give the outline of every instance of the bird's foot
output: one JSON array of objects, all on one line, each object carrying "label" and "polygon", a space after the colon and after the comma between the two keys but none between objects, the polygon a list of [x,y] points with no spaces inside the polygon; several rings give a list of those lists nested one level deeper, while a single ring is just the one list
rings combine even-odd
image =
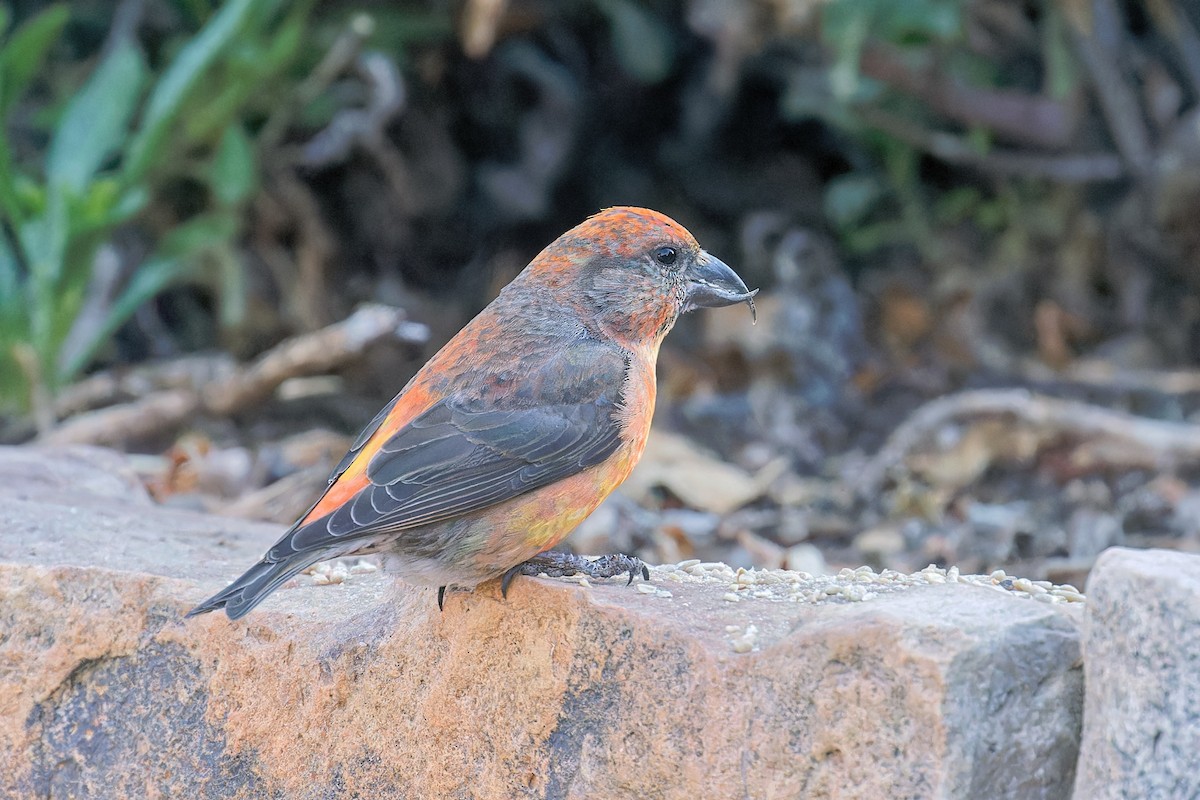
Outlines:
[{"label": "bird's foot", "polygon": [[592,578],[607,578],[628,573],[627,585],[631,584],[636,574],[640,573],[644,580],[649,580],[649,569],[643,561],[635,557],[622,554],[605,555],[592,559],[566,552],[548,551],[513,567],[503,574],[501,583],[502,595],[506,598],[508,587],[516,575],[536,576],[543,573],[551,577],[562,577],[582,573]]},{"label": "bird's foot", "polygon": [[444,600],[447,588],[447,585],[438,587],[437,599],[439,610],[440,612],[444,611]]}]

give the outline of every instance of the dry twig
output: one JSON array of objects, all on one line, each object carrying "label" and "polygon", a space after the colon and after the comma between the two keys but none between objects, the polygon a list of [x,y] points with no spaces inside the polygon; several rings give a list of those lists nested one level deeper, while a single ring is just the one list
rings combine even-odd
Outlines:
[{"label": "dry twig", "polygon": [[1115,44],[1117,39],[1125,33],[1120,11],[1112,0],[1092,0],[1090,19],[1082,20],[1077,13],[1066,13],[1072,29],[1074,42],[1082,63],[1090,76],[1096,96],[1112,137],[1130,172],[1140,179],[1149,172],[1153,158],[1149,132],[1135,93],[1121,68]]},{"label": "dry twig", "polygon": [[[1116,368],[1110,363],[1097,360],[1078,359],[1059,373],[1053,373],[1053,379],[1063,384],[1103,389],[1118,392],[1152,392],[1167,395],[1183,395],[1200,393],[1200,370],[1147,370]],[[1026,374],[1026,378],[1032,380],[1046,380],[1048,376],[1041,374]]]},{"label": "dry twig", "polygon": [[422,343],[429,337],[425,326],[408,321],[402,309],[373,305],[361,308],[344,321],[281,343],[249,366],[235,369],[217,380],[183,389],[157,391],[131,403],[85,413],[66,421],[39,438],[39,442],[51,444],[116,444],[157,434],[177,427],[196,414],[228,415],[249,407],[269,397],[283,381],[293,377],[324,373],[359,357],[373,344],[390,339],[411,343]]},{"label": "dry twig", "polygon": [[1051,154],[1021,152],[996,148],[984,154],[957,136],[939,131],[930,131],[913,122],[881,109],[864,106],[856,110],[865,122],[946,163],[972,167],[993,175],[1039,178],[1065,183],[1078,183],[1119,180],[1126,176],[1127,169],[1119,156],[1109,153]]},{"label": "dry twig", "polygon": [[55,397],[54,410],[56,419],[65,419],[93,409],[140,400],[151,394],[169,389],[185,389],[222,379],[238,368],[233,358],[225,353],[210,354],[206,353],[175,358],[165,361],[100,372],[87,376],[59,392]]},{"label": "dry twig", "polygon": [[1107,440],[1117,447],[1096,450],[1093,454],[1116,466],[1144,465],[1148,460],[1161,465],[1200,461],[1200,426],[1149,419],[1087,403],[1035,394],[1022,389],[968,391],[935,399],[918,409],[894,431],[885,444],[860,472],[856,488],[860,497],[871,498],[881,490],[890,472],[901,464],[924,442],[945,426],[968,417],[1009,416],[1024,424],[1040,429],[1042,443],[1062,437],[1084,440]]},{"label": "dry twig", "polygon": [[1080,103],[1074,99],[1061,99],[1007,89],[994,89],[971,86],[943,72],[933,62],[922,68],[914,67],[894,48],[879,42],[871,42],[864,49],[860,65],[863,73],[915,98],[932,110],[966,127],[981,126],[1014,143],[1038,148],[1057,149],[1068,147],[1077,136],[1081,114]]}]

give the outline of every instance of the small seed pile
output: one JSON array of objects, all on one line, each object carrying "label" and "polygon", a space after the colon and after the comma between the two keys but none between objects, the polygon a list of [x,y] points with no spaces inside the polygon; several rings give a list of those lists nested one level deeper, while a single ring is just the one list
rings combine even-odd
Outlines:
[{"label": "small seed pile", "polygon": [[351,575],[374,572],[378,569],[377,565],[369,561],[359,561],[352,564],[342,559],[320,562],[304,570],[303,574],[310,575],[314,585],[342,584]]},{"label": "small seed pile", "polygon": [[869,601],[882,594],[892,593],[916,586],[951,583],[963,583],[987,587],[1019,597],[1047,603],[1080,603],[1086,598],[1075,586],[1010,577],[1002,569],[987,575],[962,575],[957,567],[946,569],[931,565],[916,573],[907,574],[892,570],[875,571],[869,566],[842,570],[835,575],[812,575],[808,573],[777,569],[763,570],[734,568],[719,562],[704,562],[693,559],[678,563],[652,567],[652,589],[639,587],[640,591],[659,596],[672,596],[664,587],[674,583],[723,584],[727,590],[722,597],[730,603],[754,599],[813,603]]}]

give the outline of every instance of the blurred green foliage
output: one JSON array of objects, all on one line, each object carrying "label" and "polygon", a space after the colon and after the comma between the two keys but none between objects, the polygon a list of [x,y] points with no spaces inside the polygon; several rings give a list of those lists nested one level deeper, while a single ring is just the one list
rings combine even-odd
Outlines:
[{"label": "blurred green foliage", "polygon": [[[69,5],[52,6],[12,30],[6,13],[0,20],[0,112],[5,127],[0,139],[0,205],[5,223],[0,242],[0,409],[44,408],[56,390],[79,375],[113,334],[144,302],[190,274],[207,258],[230,285],[240,281],[239,258],[233,247],[243,205],[256,187],[257,157],[243,118],[251,98],[267,89],[295,58],[302,40],[311,4],[232,0],[211,13],[195,33],[167,46],[168,59],[155,75],[133,34],[110,36],[86,80],[62,104],[50,124],[39,160],[17,161],[9,140],[10,121],[69,19]],[[110,246],[115,230],[146,214],[167,187],[184,180],[199,188],[187,212],[157,226],[150,251],[109,299],[94,292],[102,248]],[[100,300],[97,313],[83,314],[85,303]]]},{"label": "blurred green foliage", "polygon": [[627,74],[644,84],[657,84],[669,76],[676,63],[676,37],[665,20],[640,3],[629,0],[597,0],[596,7],[608,19],[611,46],[619,64]]},{"label": "blurred green foliage", "polygon": [[865,254],[899,242],[926,252],[933,245],[932,225],[918,171],[920,154],[911,145],[864,124],[854,112],[857,106],[889,102],[883,87],[860,73],[860,62],[869,36],[901,47],[910,53],[936,48],[954,50],[963,37],[961,0],[835,0],[823,7],[821,37],[834,56],[829,71],[829,89],[833,102],[821,110],[823,120],[851,135],[871,158],[865,165],[828,181],[823,206],[828,219],[841,236],[843,244],[850,253]]},{"label": "blurred green foliage", "polygon": [[[831,0],[821,8],[820,38],[830,56],[825,82],[798,81],[782,99],[784,115],[793,119],[814,118],[842,133],[852,169],[827,181],[823,208],[848,253],[866,255],[891,246],[914,248],[927,263],[935,263],[945,255],[939,251],[940,229],[968,222],[989,234],[1021,228],[1032,216],[1025,204],[1058,201],[1045,191],[1044,182],[1013,177],[1000,177],[948,186],[930,184],[921,167],[928,148],[875,122],[869,111],[885,113],[897,128],[919,132],[928,139],[952,140],[956,151],[972,152],[982,160],[993,150],[993,133],[985,126],[969,126],[957,133],[946,132],[947,123],[929,103],[864,75],[861,64],[869,43],[883,44],[917,74],[952,76],[954,81],[986,91],[1008,89],[1004,84],[1013,71],[971,45],[966,32],[967,3],[962,0]],[[1058,100],[1077,88],[1079,70],[1065,36],[1061,15],[1048,3],[1038,17],[1042,35],[1040,61],[1030,72],[1041,74],[1041,86],[1024,88]]]}]

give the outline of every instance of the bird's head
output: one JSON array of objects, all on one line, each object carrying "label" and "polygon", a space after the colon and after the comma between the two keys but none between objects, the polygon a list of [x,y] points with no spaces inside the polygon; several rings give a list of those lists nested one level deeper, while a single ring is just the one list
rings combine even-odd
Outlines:
[{"label": "bird's head", "polygon": [[728,265],[703,250],[686,228],[659,212],[635,207],[616,207],[603,210],[559,237],[530,264],[529,277],[553,288],[560,301],[576,308],[585,319],[594,320],[600,333],[633,344],[659,342],[671,328],[680,314],[697,308],[726,306],[745,301],[754,312],[754,294]]}]

